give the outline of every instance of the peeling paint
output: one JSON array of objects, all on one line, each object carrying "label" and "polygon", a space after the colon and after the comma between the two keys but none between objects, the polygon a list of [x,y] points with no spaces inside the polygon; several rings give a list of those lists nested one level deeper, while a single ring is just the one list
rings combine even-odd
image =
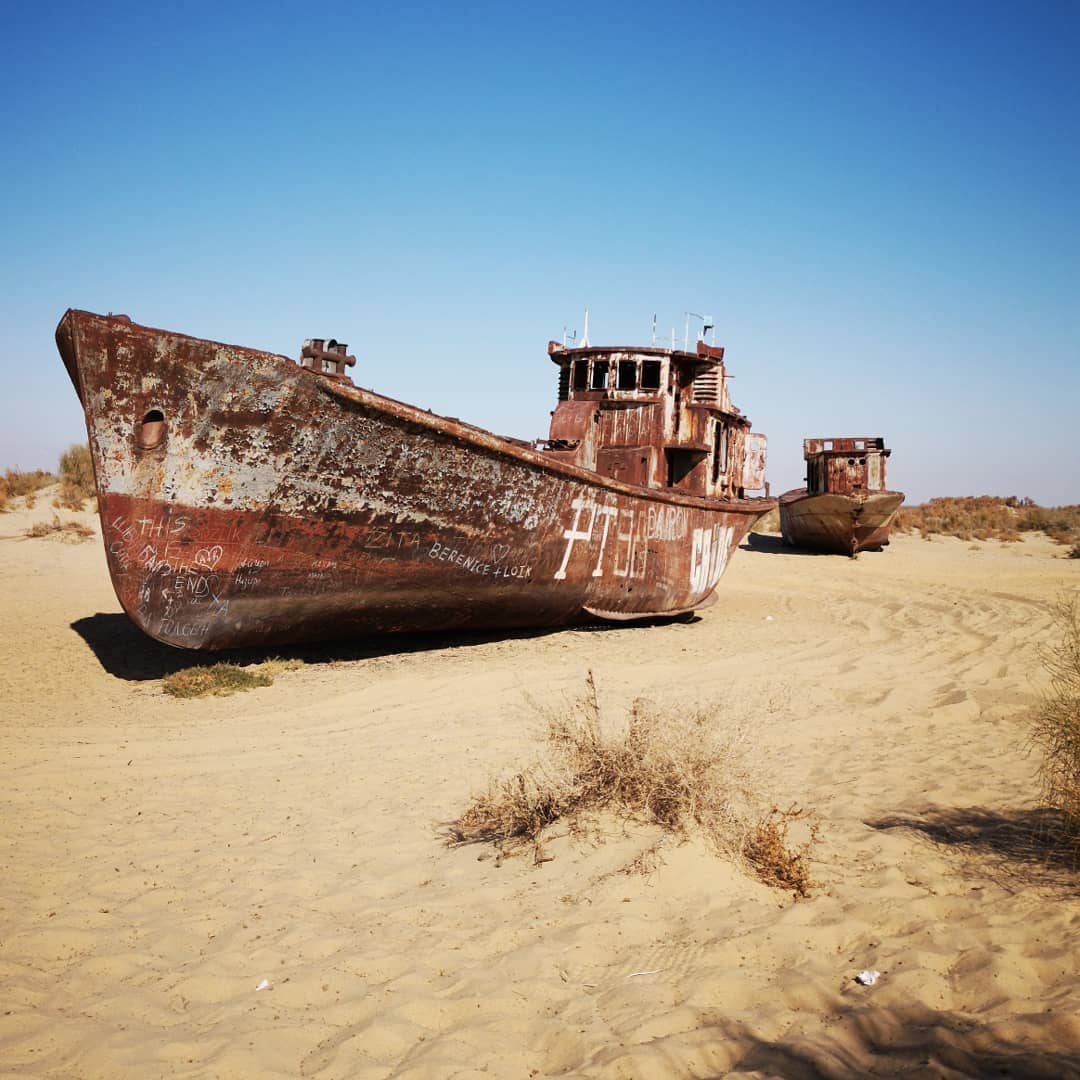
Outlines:
[{"label": "peeling paint", "polygon": [[886,461],[891,453],[881,437],[846,437],[842,438],[812,438],[804,440],[804,454],[807,470],[807,487],[784,493],[779,499],[781,528],[784,541],[792,546],[853,556],[863,550],[877,550],[888,544],[891,523],[904,498],[902,493],[887,490],[885,473]]},{"label": "peeling paint", "polygon": [[[337,342],[312,338],[298,363],[285,357],[140,326],[126,318],[70,311],[57,328],[57,344],[84,406],[110,575],[122,606],[145,633],[176,646],[212,649],[394,631],[564,625],[599,611],[622,620],[685,611],[707,602],[731,555],[753,523],[776,500],[744,497],[749,423],[727,399],[721,349],[695,353],[658,350],[609,350],[611,363],[658,363],[667,381],[663,392],[642,391],[632,406],[626,390],[613,389],[610,408],[638,410],[638,426],[610,425],[611,438],[650,436],[649,472],[630,482],[585,466],[586,453],[568,454],[557,441],[558,419],[547,446],[538,448],[353,387],[344,369],[352,359]],[[709,401],[693,401],[692,383],[705,372]],[[609,407],[592,390],[580,416]],[[590,434],[589,453],[621,449]],[[668,392],[688,380],[677,408]],[[694,467],[669,467],[684,452]],[[141,431],[161,434],[152,447]]]}]

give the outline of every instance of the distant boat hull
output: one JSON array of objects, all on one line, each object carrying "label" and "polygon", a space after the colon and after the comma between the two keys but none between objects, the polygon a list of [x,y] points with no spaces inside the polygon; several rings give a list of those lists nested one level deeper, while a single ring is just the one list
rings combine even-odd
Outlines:
[{"label": "distant boat hull", "polygon": [[904,499],[903,492],[887,491],[856,494],[825,493],[810,495],[805,487],[787,492],[779,497],[779,513],[783,540],[788,545],[821,552],[852,555],[865,550],[879,550],[889,542],[891,524]]},{"label": "distant boat hull", "polygon": [[57,344],[84,406],[110,575],[121,605],[144,633],[176,647],[212,650],[404,631],[557,626],[598,618],[622,621],[674,616],[707,606],[731,555],[774,499],[721,500],[628,485],[550,458],[528,446],[305,370],[284,357],[140,326],[125,318],[68,311],[57,329]]}]

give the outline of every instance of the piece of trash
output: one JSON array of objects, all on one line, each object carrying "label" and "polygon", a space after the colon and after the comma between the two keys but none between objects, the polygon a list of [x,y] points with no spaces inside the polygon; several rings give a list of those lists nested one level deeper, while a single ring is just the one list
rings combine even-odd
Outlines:
[{"label": "piece of trash", "polygon": [[268,979],[264,978],[256,987],[256,992],[264,990],[270,988],[271,984]]},{"label": "piece of trash", "polygon": [[774,617],[770,615],[767,615],[764,621],[774,621]]},{"label": "piece of trash", "polygon": [[881,972],[877,970],[863,970],[855,976],[855,981],[864,986],[873,986],[881,976]]}]

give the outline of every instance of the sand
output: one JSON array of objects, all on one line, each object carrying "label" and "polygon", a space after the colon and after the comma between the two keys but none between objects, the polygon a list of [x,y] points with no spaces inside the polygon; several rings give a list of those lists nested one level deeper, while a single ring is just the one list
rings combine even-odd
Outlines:
[{"label": "sand", "polygon": [[[1044,683],[1037,650],[1054,636],[1049,606],[1061,591],[1080,588],[1080,565],[1040,535],[1012,545],[898,537],[887,551],[853,560],[785,553],[771,536],[735,554],[717,603],[695,623],[490,637],[383,639],[307,651],[303,668],[277,675],[275,685],[230,697],[183,701],[163,694],[160,678],[194,659],[144,639],[121,614],[108,580],[100,537],[81,545],[21,537],[29,523],[54,513],[41,497],[36,508],[0,514],[0,761],[4,809],[0,842],[0,1077],[667,1077],[1080,1076],[1077,875],[1052,863],[1023,827],[1040,816],[1024,717]],[[820,822],[812,898],[800,901],[751,879],[696,840],[663,842],[650,873],[624,872],[659,837],[655,829],[611,820],[585,841],[557,832],[546,863],[492,858],[490,848],[443,846],[438,831],[490,777],[529,760],[538,751],[536,705],[578,693],[590,668],[610,716],[639,694],[680,707],[711,701],[721,723],[750,720],[760,748],[763,796],[809,808]],[[863,968],[882,972],[873,987],[854,982]]]}]

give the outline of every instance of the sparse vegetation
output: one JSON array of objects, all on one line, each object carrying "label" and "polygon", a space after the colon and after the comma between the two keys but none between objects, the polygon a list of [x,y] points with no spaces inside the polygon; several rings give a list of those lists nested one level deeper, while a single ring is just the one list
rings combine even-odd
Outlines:
[{"label": "sparse vegetation", "polygon": [[78,543],[92,538],[95,534],[94,529],[76,520],[61,521],[55,513],[50,521],[38,522],[25,531],[25,536],[29,538],[53,538],[72,543]]},{"label": "sparse vegetation", "polygon": [[818,838],[818,829],[816,823],[810,823],[808,838],[799,846],[793,846],[788,835],[791,823],[804,816],[804,811],[794,806],[784,810],[774,806],[746,835],[742,851],[743,856],[759,878],[768,885],[789,891],[800,897],[809,897],[812,884],[809,866],[810,853]]},{"label": "sparse vegetation", "polygon": [[68,483],[64,482],[53,499],[53,507],[77,512],[84,509],[86,498],[78,488]]},{"label": "sparse vegetation", "polygon": [[275,675],[302,667],[302,660],[290,660],[272,659],[259,664],[246,667],[231,663],[221,662],[208,666],[197,666],[176,672],[165,677],[162,681],[163,691],[172,696],[182,698],[194,698],[208,696],[226,696],[237,692],[273,684]]},{"label": "sparse vegetation", "polygon": [[57,481],[53,474],[43,470],[24,471],[9,469],[0,477],[0,510],[6,510],[11,499],[21,496],[25,498],[28,506],[33,506],[35,492]]},{"label": "sparse vegetation", "polygon": [[59,476],[61,483],[61,489],[55,501],[55,505],[74,510],[81,510],[86,499],[94,495],[95,487],[92,459],[88,446],[76,444],[69,447],[61,456],[59,462]]},{"label": "sparse vegetation", "polygon": [[925,538],[935,534],[954,536],[964,540],[997,540],[1011,542],[1019,541],[1024,532],[1041,531],[1058,543],[1069,544],[1080,542],[1080,505],[1047,508],[1038,506],[1029,498],[987,496],[934,498],[922,505],[901,507],[893,527],[900,532],[920,531]]},{"label": "sparse vegetation", "polygon": [[1080,596],[1074,593],[1065,596],[1058,602],[1054,614],[1060,638],[1044,652],[1042,660],[1050,678],[1050,683],[1033,715],[1032,737],[1042,756],[1039,774],[1044,802],[1051,808],[1060,812],[1064,818],[1068,843],[1080,854]]},{"label": "sparse vegetation", "polygon": [[699,711],[682,714],[662,711],[644,701],[635,701],[616,730],[603,725],[595,683],[590,672],[582,698],[562,712],[545,716],[546,756],[506,778],[495,780],[473,799],[464,813],[446,826],[449,845],[493,842],[504,856],[531,849],[535,862],[545,861],[543,838],[545,828],[562,819],[573,829],[584,814],[607,810],[634,820],[655,824],[680,837],[696,831],[719,853],[743,861],[761,880],[806,897],[810,887],[808,857],[816,832],[796,851],[787,843],[787,824],[801,812],[771,810],[763,815],[758,798],[759,778],[752,765],[746,728],[719,725],[714,714]]}]

